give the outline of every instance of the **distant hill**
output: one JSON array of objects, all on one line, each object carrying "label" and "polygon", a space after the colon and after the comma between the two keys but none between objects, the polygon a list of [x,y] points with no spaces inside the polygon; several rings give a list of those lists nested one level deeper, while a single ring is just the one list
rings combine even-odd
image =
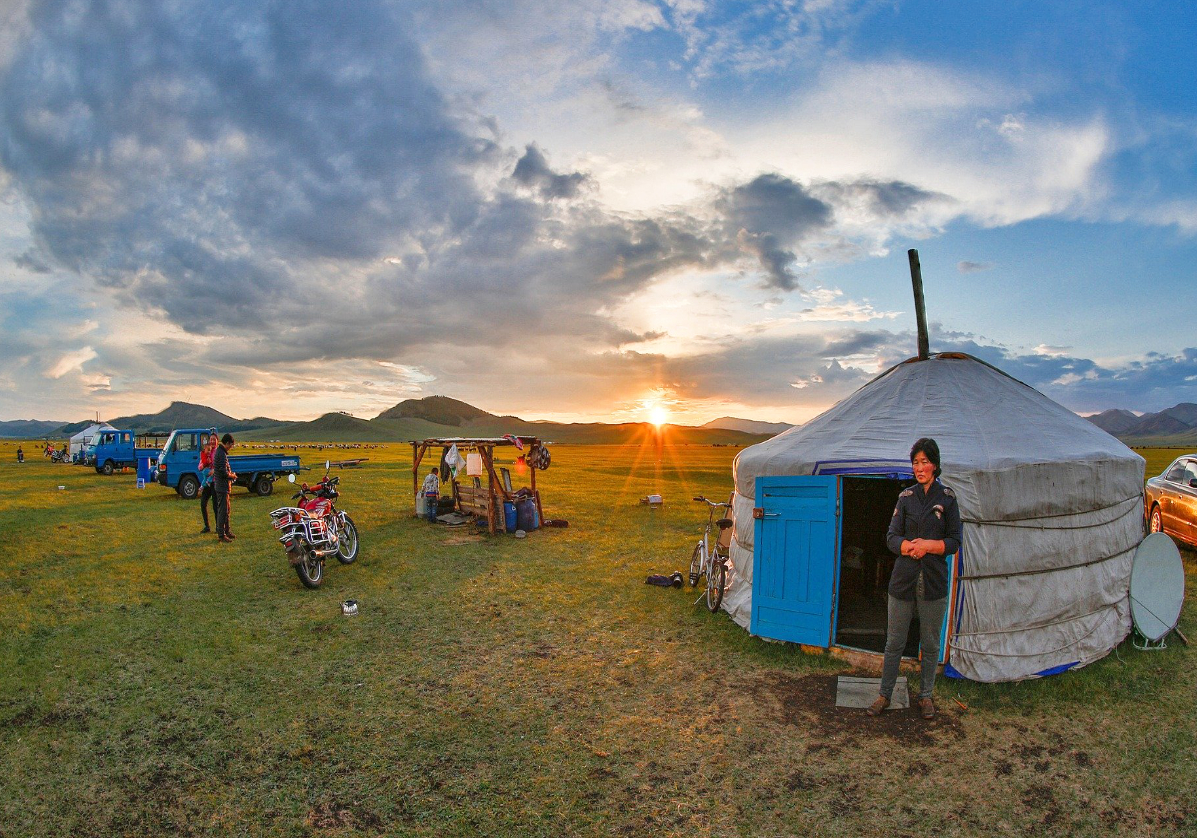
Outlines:
[{"label": "distant hill", "polygon": [[1189,427],[1197,427],[1197,404],[1189,403],[1181,403],[1173,407],[1160,412],[1162,416],[1165,415],[1182,423]]},{"label": "distant hill", "polygon": [[60,430],[66,423],[59,421],[25,420],[12,420],[10,421],[0,421],[0,438],[12,438],[23,439],[38,438],[50,436],[62,436]]},{"label": "distant hill", "polygon": [[1110,409],[1097,414],[1085,417],[1091,422],[1112,435],[1117,436],[1128,431],[1138,423],[1140,417],[1132,412],[1121,409]]},{"label": "distant hill", "polygon": [[418,400],[408,399],[381,413],[375,418],[383,420],[422,419],[435,424],[447,426],[459,426],[465,422],[482,419],[494,419],[494,415],[461,401],[443,396],[431,396]]},{"label": "distant hill", "polygon": [[1141,417],[1140,421],[1122,434],[1124,436],[1165,436],[1183,433],[1190,429],[1189,425],[1165,413],[1162,412]]},{"label": "distant hill", "polygon": [[397,438],[387,433],[386,429],[375,424],[371,421],[358,418],[343,413],[331,412],[309,422],[269,426],[262,428],[249,429],[242,437],[248,439],[275,439],[287,441],[353,442],[376,442],[393,441]]},{"label": "distant hill", "polygon": [[740,431],[745,433],[763,435],[776,435],[795,426],[787,423],[778,423],[727,417],[722,417],[706,423],[699,427]]},{"label": "distant hill", "polygon": [[1128,444],[1162,446],[1190,446],[1197,442],[1197,404],[1181,403],[1170,408],[1154,413],[1149,413],[1139,416],[1127,410],[1115,409],[1105,411],[1085,418]]},{"label": "distant hill", "polygon": [[208,406],[177,401],[171,403],[166,409],[155,414],[140,414],[115,418],[108,421],[112,426],[121,429],[130,429],[144,433],[164,433],[177,428],[194,427],[216,427],[221,431],[235,432],[253,430],[265,427],[277,427],[292,424],[283,421],[261,417],[253,420],[238,420]]}]

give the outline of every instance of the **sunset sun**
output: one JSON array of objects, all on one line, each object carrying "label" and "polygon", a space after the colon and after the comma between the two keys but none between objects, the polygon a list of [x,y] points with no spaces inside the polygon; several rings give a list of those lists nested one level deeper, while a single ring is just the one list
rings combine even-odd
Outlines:
[{"label": "sunset sun", "polygon": [[669,414],[666,408],[660,405],[656,405],[650,409],[649,416],[650,422],[654,425],[659,428],[666,424],[669,418]]}]

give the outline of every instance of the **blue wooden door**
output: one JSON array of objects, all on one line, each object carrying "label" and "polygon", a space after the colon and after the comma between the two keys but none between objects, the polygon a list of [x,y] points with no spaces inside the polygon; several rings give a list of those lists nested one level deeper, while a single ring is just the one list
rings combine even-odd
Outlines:
[{"label": "blue wooden door", "polygon": [[759,636],[822,647],[830,647],[839,539],[839,482],[837,476],[811,476],[761,477],[756,480],[755,494],[758,516],[755,521],[752,596],[750,632]]}]

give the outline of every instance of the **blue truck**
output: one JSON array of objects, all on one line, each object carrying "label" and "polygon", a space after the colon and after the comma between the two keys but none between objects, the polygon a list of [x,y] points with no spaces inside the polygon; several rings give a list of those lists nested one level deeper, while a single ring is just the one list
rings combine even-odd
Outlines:
[{"label": "blue truck", "polygon": [[88,455],[97,472],[110,475],[119,469],[136,466],[139,458],[155,459],[159,453],[159,446],[139,447],[134,431],[130,430],[103,430],[95,435]]},{"label": "blue truck", "polygon": [[[201,452],[211,435],[219,438],[219,432],[213,428],[174,429],[158,454],[157,473],[158,482],[165,487],[174,488],[185,500],[198,497],[200,490],[199,461]],[[272,494],[274,481],[288,474],[297,474],[301,469],[299,456],[274,453],[229,456],[231,468],[238,475],[234,483],[243,486],[260,496]]]}]

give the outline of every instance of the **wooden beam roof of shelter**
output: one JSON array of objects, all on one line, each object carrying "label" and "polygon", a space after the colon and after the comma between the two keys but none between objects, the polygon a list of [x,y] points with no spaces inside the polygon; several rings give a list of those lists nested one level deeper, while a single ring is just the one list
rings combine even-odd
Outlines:
[{"label": "wooden beam roof of shelter", "polygon": [[448,447],[452,445],[465,446],[515,446],[515,439],[525,445],[542,442],[538,437],[528,436],[514,436],[513,438],[503,437],[464,437],[430,438],[418,441],[410,441],[414,445],[418,445]]}]

